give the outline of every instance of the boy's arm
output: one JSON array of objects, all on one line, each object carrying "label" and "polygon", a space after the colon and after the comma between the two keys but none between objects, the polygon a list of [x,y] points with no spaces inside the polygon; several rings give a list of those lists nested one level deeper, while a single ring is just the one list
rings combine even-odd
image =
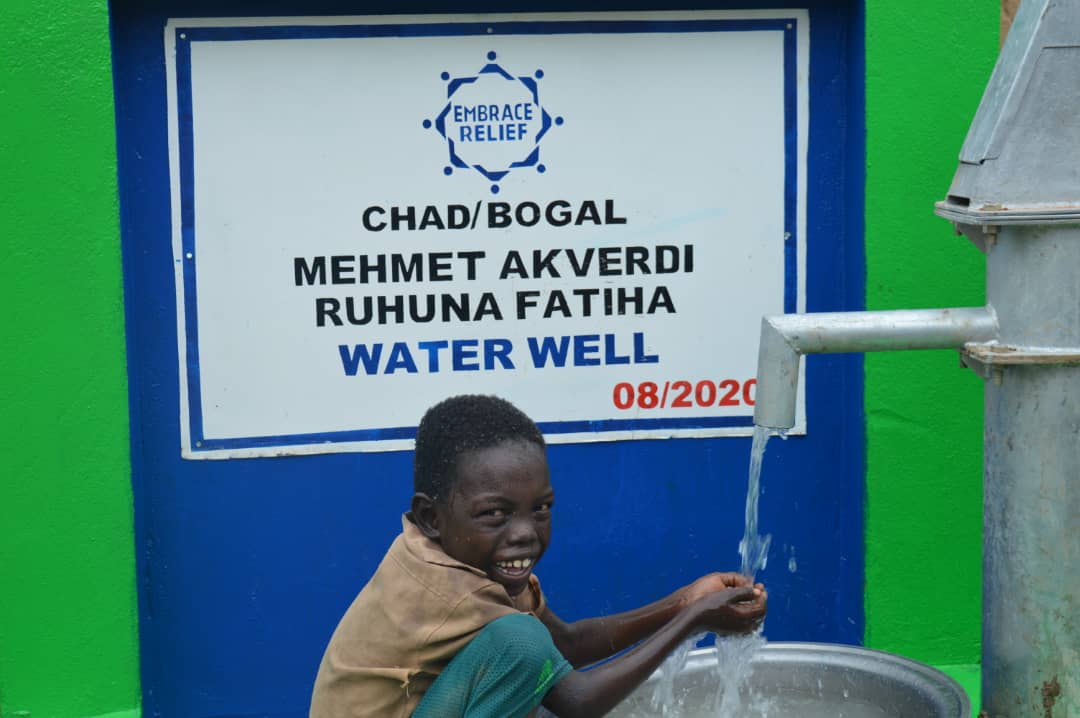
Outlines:
[{"label": "boy's arm", "polygon": [[588,671],[571,673],[558,682],[545,697],[542,704],[561,718],[596,718],[605,714],[613,708],[655,671],[665,658],[679,643],[696,630],[719,629],[722,633],[751,631],[765,614],[765,594],[750,587],[728,589],[708,595],[692,603],[643,642],[625,655]]},{"label": "boy's arm", "polygon": [[580,620],[569,624],[561,620],[549,607],[539,617],[551,633],[556,646],[565,658],[576,668],[594,663],[615,654],[651,635],[674,618],[691,603],[706,595],[729,588],[749,587],[750,583],[746,577],[732,573],[714,573],[703,577],[666,597],[648,605],[621,614]]}]

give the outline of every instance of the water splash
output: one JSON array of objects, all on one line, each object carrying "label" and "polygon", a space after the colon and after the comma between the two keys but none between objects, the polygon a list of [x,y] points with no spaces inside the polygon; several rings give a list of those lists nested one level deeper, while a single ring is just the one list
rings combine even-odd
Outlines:
[{"label": "water splash", "polygon": [[764,646],[766,641],[759,630],[752,634],[717,638],[716,647],[717,678],[721,687],[715,705],[715,715],[721,718],[733,718],[745,715],[746,709],[752,706],[755,697],[751,695],[748,686],[753,669],[752,659],[757,650]]},{"label": "water splash", "polygon": [[650,706],[654,715],[664,716],[672,718],[682,718],[685,699],[685,695],[676,695],[674,685],[676,677],[682,673],[686,666],[690,651],[702,640],[708,635],[704,633],[687,639],[668,656],[660,667],[661,678],[657,682],[650,699]]}]

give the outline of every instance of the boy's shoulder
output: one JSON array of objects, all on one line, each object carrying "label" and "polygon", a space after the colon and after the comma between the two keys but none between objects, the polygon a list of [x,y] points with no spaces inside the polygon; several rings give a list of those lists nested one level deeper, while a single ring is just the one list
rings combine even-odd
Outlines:
[{"label": "boy's shoulder", "polygon": [[526,591],[515,600],[509,596],[504,588],[477,569],[452,559],[434,542],[427,538],[407,518],[403,520],[403,531],[395,539],[375,573],[345,613],[331,643],[352,643],[345,650],[352,654],[364,653],[369,658],[382,657],[377,665],[409,665],[391,661],[389,657],[418,650],[432,640],[453,642],[478,630],[491,621],[509,613],[538,611],[543,605],[537,582],[534,591]]},{"label": "boy's shoulder", "polygon": [[414,605],[419,602],[437,603],[447,610],[466,608],[465,604],[493,604],[517,611],[536,613],[542,608],[543,600],[538,579],[531,577],[529,588],[518,597],[510,597],[502,586],[486,575],[483,571],[451,557],[443,551],[439,544],[425,536],[406,514],[402,519],[402,533],[395,539],[371,583],[378,583],[383,600],[397,600]]}]

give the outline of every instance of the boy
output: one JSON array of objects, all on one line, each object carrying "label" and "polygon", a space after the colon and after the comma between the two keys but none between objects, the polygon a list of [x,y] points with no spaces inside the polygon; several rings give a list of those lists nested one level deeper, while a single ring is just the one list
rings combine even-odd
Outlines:
[{"label": "boy", "polygon": [[[549,543],[554,495],[549,479],[544,440],[537,426],[511,403],[489,396],[458,396],[430,408],[418,427],[414,465],[414,495],[402,529],[372,578],[343,616],[324,654],[314,686],[310,718],[522,718],[542,704],[561,718],[595,718],[605,714],[648,677],[680,642],[696,631],[745,632],[755,629],[766,612],[766,593],[738,574],[710,574],[652,604],[622,614],[565,623],[548,607],[533,570]],[[634,649],[585,673],[575,669],[607,658],[640,641]]]}]

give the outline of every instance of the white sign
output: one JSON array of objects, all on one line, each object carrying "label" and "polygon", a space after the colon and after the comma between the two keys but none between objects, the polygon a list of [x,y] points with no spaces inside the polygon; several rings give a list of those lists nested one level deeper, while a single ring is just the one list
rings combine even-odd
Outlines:
[{"label": "white sign", "polygon": [[166,28],[174,250],[176,265],[183,455],[190,459],[409,448],[423,410],[452,393],[486,393],[507,397],[537,421],[551,443],[682,436],[746,435],[751,429],[760,316],[803,310],[809,34],[806,10],[670,12],[666,13],[170,20]]}]

